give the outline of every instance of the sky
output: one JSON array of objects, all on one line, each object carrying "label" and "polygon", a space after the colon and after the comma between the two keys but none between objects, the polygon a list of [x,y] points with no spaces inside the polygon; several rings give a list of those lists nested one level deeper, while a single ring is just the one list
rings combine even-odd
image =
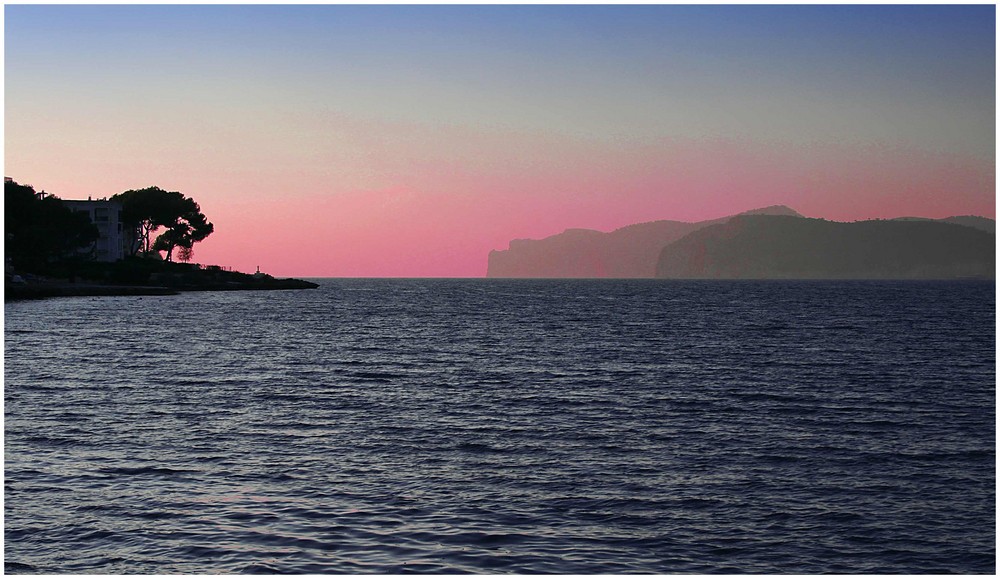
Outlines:
[{"label": "sky", "polygon": [[571,227],[608,231],[634,223],[664,219],[699,221],[782,203],[807,216],[843,221],[904,216],[995,215],[995,6],[951,6],[405,6],[7,5],[4,9],[4,174],[66,199],[98,198],[153,185],[194,197],[216,230],[194,249],[194,261],[287,277],[479,277],[485,275],[489,251],[506,249],[511,239],[548,237]]}]

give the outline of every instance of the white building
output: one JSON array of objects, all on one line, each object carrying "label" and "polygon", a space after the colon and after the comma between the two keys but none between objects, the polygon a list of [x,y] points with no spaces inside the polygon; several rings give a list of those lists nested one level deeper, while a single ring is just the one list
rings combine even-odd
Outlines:
[{"label": "white building", "polygon": [[88,252],[92,251],[97,261],[112,262],[122,259],[130,254],[130,244],[133,232],[122,223],[122,203],[106,199],[96,200],[68,200],[62,199],[63,204],[73,211],[87,214],[93,224],[97,226],[99,233],[99,237],[90,248],[81,251]]}]

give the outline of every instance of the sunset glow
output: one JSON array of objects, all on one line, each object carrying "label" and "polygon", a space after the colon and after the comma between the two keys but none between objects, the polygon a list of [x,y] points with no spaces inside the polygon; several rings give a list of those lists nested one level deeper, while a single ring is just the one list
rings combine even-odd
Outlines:
[{"label": "sunset glow", "polygon": [[903,216],[995,215],[995,8],[991,6],[700,7],[500,6],[6,6],[5,175],[67,199],[103,197],[152,184],[192,196],[215,225],[216,233],[195,247],[194,261],[286,276],[464,277],[485,275],[488,251],[506,248],[510,239],[547,237],[569,228],[613,229],[641,221],[709,219],[780,203],[808,216],[844,221]]}]

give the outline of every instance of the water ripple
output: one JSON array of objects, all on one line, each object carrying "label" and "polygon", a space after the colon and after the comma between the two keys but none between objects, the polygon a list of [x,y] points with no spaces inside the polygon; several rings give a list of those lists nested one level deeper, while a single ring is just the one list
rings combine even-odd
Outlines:
[{"label": "water ripple", "polygon": [[314,292],[196,293],[152,299],[107,297],[5,304],[5,573],[248,573],[992,573],[995,569],[995,288],[991,283],[717,282],[486,280],[327,280]]}]

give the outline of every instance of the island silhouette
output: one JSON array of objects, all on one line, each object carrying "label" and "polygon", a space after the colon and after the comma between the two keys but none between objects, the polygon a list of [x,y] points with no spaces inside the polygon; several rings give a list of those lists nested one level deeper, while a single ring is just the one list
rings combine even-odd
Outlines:
[{"label": "island silhouette", "polygon": [[540,240],[512,239],[507,250],[495,250],[489,253],[487,278],[693,278],[716,279],[938,279],[995,278],[995,220],[976,216],[956,216],[938,220],[916,217],[846,223],[807,218],[787,206],[775,205],[713,220],[690,222],[663,220],[631,225],[607,233],[585,229],[572,229]]}]

